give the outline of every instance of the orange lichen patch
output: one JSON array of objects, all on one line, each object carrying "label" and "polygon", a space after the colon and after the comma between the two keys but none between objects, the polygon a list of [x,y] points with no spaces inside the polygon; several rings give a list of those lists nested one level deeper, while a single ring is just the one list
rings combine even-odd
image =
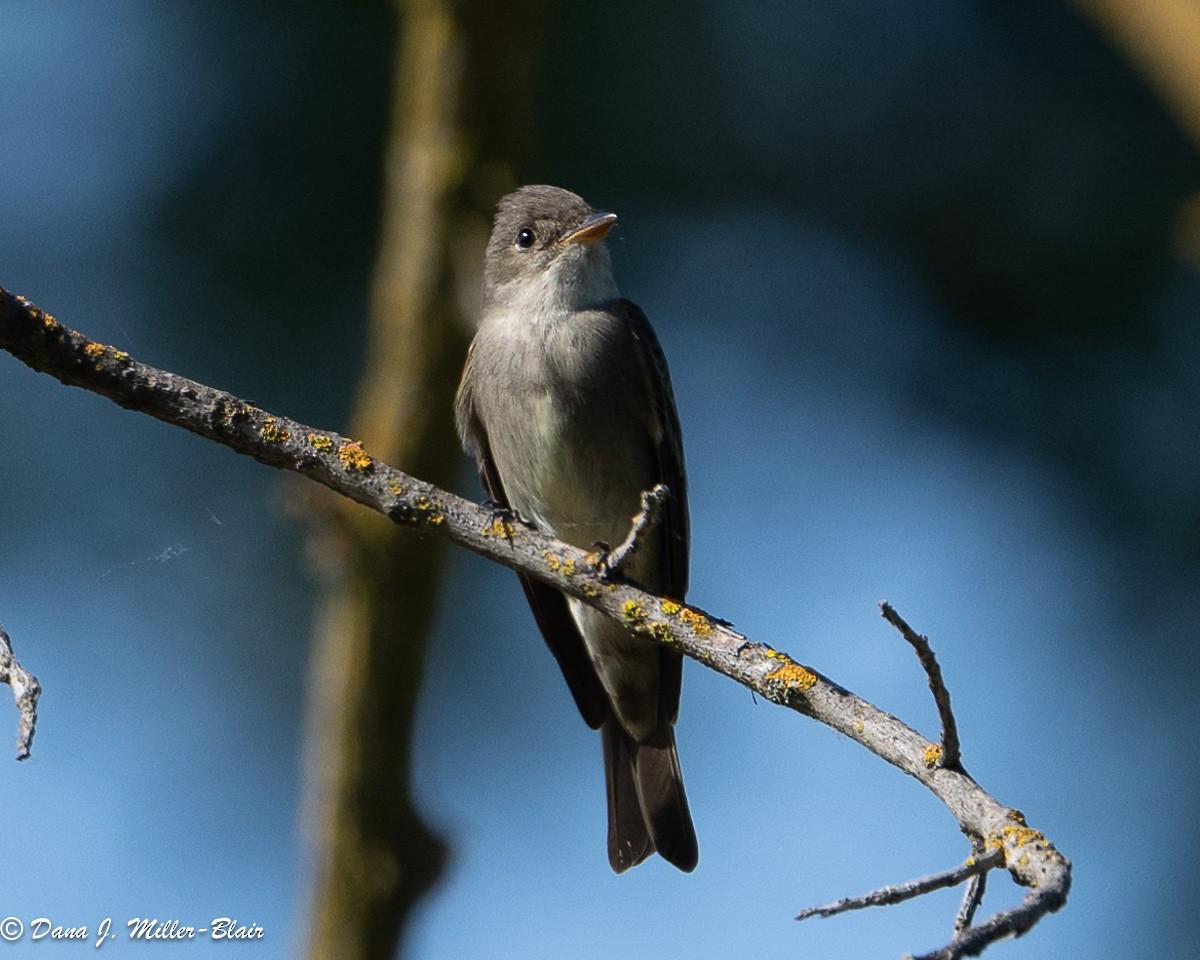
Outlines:
[{"label": "orange lichen patch", "polygon": [[1026,825],[1026,819],[1023,813],[1019,810],[1015,808],[1008,808],[1006,815],[1009,820],[1015,823],[1022,825]]},{"label": "orange lichen patch", "polygon": [[434,501],[422,493],[414,499],[414,507],[423,517],[426,522],[432,525],[440,525],[445,522],[445,517],[441,512],[444,505],[441,501]]},{"label": "orange lichen patch", "polygon": [[388,487],[392,494],[398,497],[403,495],[406,491],[406,489],[400,481],[394,477],[389,477],[387,481]]},{"label": "orange lichen patch", "polygon": [[646,609],[636,600],[627,600],[622,605],[622,614],[627,623],[636,624],[643,623],[647,617]]},{"label": "orange lichen patch", "polygon": [[764,679],[770,682],[780,685],[790,690],[805,691],[814,686],[817,681],[817,676],[801,665],[789,660],[790,661],[769,672]]},{"label": "orange lichen patch", "polygon": [[555,572],[562,572],[566,577],[574,576],[577,572],[576,561],[572,558],[566,558],[553,553],[547,550],[543,555],[549,569]]},{"label": "orange lichen patch", "polygon": [[1014,826],[1003,827],[1001,833],[1004,838],[1018,847],[1034,842],[1044,842],[1046,838],[1042,832],[1026,826]]},{"label": "orange lichen patch", "polygon": [[1041,831],[1026,826],[1022,823],[1007,825],[985,838],[984,845],[987,850],[1004,850],[1007,864],[1022,869],[1029,863],[1029,853],[1021,849],[1027,846],[1034,845],[1041,850],[1062,860],[1061,856]]},{"label": "orange lichen patch", "polygon": [[941,762],[943,755],[943,750],[940,744],[931,744],[925,749],[923,759],[926,767],[933,769],[937,767]]},{"label": "orange lichen patch", "polygon": [[290,437],[290,431],[284,427],[273,417],[268,417],[261,428],[260,433],[264,440],[274,443],[282,443],[287,441]]},{"label": "orange lichen patch", "polygon": [[231,425],[237,420],[247,416],[248,410],[245,405],[238,403],[225,403],[223,402],[218,405],[218,421],[222,426],[227,427]]},{"label": "orange lichen patch", "polygon": [[330,437],[312,432],[309,432],[306,437],[311,446],[320,451],[328,451],[333,449],[334,443]]},{"label": "orange lichen patch", "polygon": [[495,516],[491,520],[481,531],[481,535],[485,537],[495,537],[510,540],[514,539],[516,528],[514,524],[502,516]]},{"label": "orange lichen patch", "polygon": [[598,569],[605,556],[599,551],[591,551],[586,554],[585,559],[586,564],[593,569]]},{"label": "orange lichen patch", "polygon": [[338,449],[339,460],[344,469],[354,472],[363,473],[370,469],[373,462],[370,456],[366,454],[360,441],[348,441]]},{"label": "orange lichen patch", "polygon": [[89,341],[84,345],[83,350],[88,357],[94,359],[98,359],[104,355],[105,351],[105,345],[94,341]]},{"label": "orange lichen patch", "polygon": [[681,612],[682,605],[675,601],[664,599],[659,602],[662,613],[667,616],[675,616]]},{"label": "orange lichen patch", "polygon": [[42,328],[51,334],[55,334],[62,329],[62,325],[48,313],[41,308],[32,304],[18,293],[13,299],[29,311],[30,316],[42,324]]},{"label": "orange lichen patch", "polygon": [[679,619],[692,630],[697,637],[709,636],[713,631],[712,624],[705,615],[685,607],[679,611]]}]

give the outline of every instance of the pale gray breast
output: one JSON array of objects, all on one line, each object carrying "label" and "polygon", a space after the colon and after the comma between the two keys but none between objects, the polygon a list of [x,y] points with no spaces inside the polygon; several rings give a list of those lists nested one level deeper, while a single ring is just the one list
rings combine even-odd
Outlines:
[{"label": "pale gray breast", "polygon": [[585,548],[597,541],[621,542],[639,505],[640,492],[656,483],[653,451],[658,438],[651,397],[643,363],[618,301],[610,309],[578,311],[548,324],[498,324],[481,334],[476,360],[488,363],[487,375],[476,379],[475,403],[490,442],[492,454],[510,502],[522,515],[563,539]]}]

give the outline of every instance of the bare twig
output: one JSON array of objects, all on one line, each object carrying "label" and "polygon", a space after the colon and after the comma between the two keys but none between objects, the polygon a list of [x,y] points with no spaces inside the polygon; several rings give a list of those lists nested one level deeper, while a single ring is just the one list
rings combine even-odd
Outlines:
[{"label": "bare twig", "polygon": [[982,873],[974,876],[968,880],[958,912],[955,919],[954,936],[959,937],[971,926],[975,914],[982,901],[986,888],[987,873]]},{"label": "bare twig", "polygon": [[961,762],[961,749],[955,718],[952,710],[949,691],[944,682],[940,668],[927,637],[917,633],[900,616],[887,601],[880,603],[882,616],[899,631],[915,650],[928,679],[928,683],[936,704],[941,724],[941,755],[935,762],[949,769],[959,769]]},{"label": "bare twig", "polygon": [[667,486],[661,483],[641,494],[641,509],[632,519],[630,531],[620,545],[608,552],[603,561],[603,568],[606,575],[619,575],[646,536],[656,527],[661,520],[663,508],[670,492]]},{"label": "bare twig", "polygon": [[1065,903],[1071,880],[1071,863],[1017,811],[998,802],[961,769],[929,761],[939,747],[891,715],[774,648],[751,641],[698,608],[646,592],[629,583],[605,580],[588,553],[524,526],[498,533],[491,511],[376,460],[358,442],[269,413],[227,393],[134,361],[129,355],[72,331],[33,305],[0,289],[0,347],[39,371],[215,441],[268,465],[295,471],[406,526],[417,527],[543,582],[623,623],[629,629],[679,651],[773,702],[815,719],[850,738],[924,785],[944,803],[967,835],[989,852],[999,852],[1014,881],[1033,890],[1018,908],[999,913],[952,941],[937,957],[974,956],[997,938],[1021,933]]},{"label": "bare twig", "polygon": [[[954,936],[958,937],[971,926],[976,912],[981,903],[986,890],[987,873],[983,872],[969,878],[955,919]],[[983,850],[976,844],[975,857],[982,856]]]},{"label": "bare twig", "polygon": [[998,851],[993,851],[983,857],[970,859],[960,865],[939,873],[876,889],[860,896],[840,899],[831,903],[805,908],[794,918],[799,921],[815,916],[828,917],[842,913],[874,906],[893,905],[941,889],[958,885],[965,880],[975,878],[1003,864],[1003,855]]},{"label": "bare twig", "polygon": [[32,741],[36,730],[37,716],[37,702],[41,692],[41,687],[36,677],[25,669],[15,657],[7,631],[0,625],[0,682],[10,685],[19,714],[16,759],[23,760],[30,756]]}]

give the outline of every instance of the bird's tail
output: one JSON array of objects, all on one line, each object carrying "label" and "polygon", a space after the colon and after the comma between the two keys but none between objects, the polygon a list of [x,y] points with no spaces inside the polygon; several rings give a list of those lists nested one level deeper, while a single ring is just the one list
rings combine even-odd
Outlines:
[{"label": "bird's tail", "polygon": [[638,864],[655,851],[681,870],[690,872],[698,863],[698,845],[687,801],[671,726],[664,723],[660,744],[640,744],[633,740],[611,713],[602,726],[608,805],[608,850],[611,867],[618,873]]}]

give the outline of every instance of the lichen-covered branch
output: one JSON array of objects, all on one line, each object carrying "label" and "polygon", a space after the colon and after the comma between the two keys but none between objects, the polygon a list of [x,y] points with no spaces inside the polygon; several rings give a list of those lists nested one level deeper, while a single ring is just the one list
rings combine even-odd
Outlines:
[{"label": "lichen-covered branch", "polygon": [[37,701],[42,690],[36,676],[28,672],[15,657],[7,631],[0,625],[0,682],[10,685],[18,711],[18,728],[16,758],[21,761],[29,757],[37,721]]},{"label": "lichen-covered branch", "polygon": [[938,747],[903,722],[769,645],[751,641],[697,608],[604,576],[601,553],[587,552],[496,517],[492,511],[404,473],[372,457],[360,442],[271,414],[225,392],[139,363],[122,351],[88,339],[27,302],[0,289],[0,346],[37,370],[216,441],[265,464],[301,474],[404,525],[435,534],[565,592],[745,686],[769,701],[802,713],[842,733],[921,783],[944,803],[973,842],[999,854],[1015,882],[1031,889],[1022,904],[964,932],[937,956],[972,956],[999,937],[1020,933],[1065,903],[1071,879],[1070,864],[1041,832],[1027,825],[1021,813],[998,802],[966,773],[940,764]]}]

